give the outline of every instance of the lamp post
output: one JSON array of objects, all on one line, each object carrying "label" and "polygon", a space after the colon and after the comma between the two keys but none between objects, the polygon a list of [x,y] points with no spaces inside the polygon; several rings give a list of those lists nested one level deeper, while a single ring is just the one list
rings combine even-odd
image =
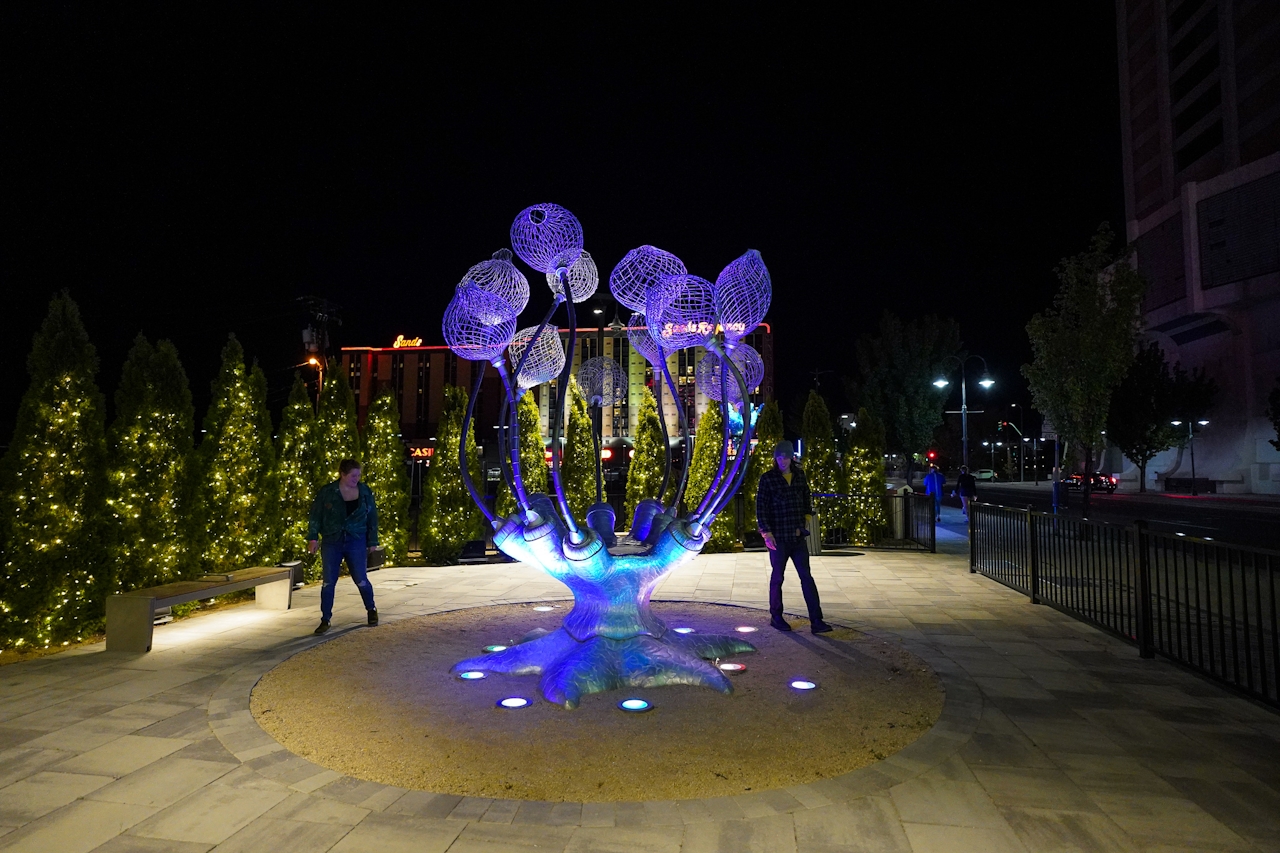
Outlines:
[{"label": "lamp post", "polygon": [[[967,404],[967,386],[965,368],[968,361],[976,358],[983,362],[983,374],[978,383],[983,389],[990,389],[995,383],[991,378],[984,358],[977,355],[970,355],[963,359],[956,356],[947,356],[943,363],[953,360],[959,364],[961,371],[961,388],[962,400],[960,413],[962,417],[962,451],[963,465],[967,467],[969,463],[968,451]],[[945,388],[951,383],[944,377],[940,377],[932,383],[939,388]]]},{"label": "lamp post", "polygon": [[993,479],[995,478],[994,463],[996,448],[1003,446],[1003,442],[997,441],[993,442],[985,440],[981,443],[986,447],[989,447],[991,454],[991,467]]},{"label": "lamp post", "polygon": [[[1188,428],[1188,435],[1191,461],[1192,487],[1191,493],[1193,497],[1198,496],[1198,491],[1196,482],[1194,448],[1194,437],[1193,422],[1189,419],[1186,423]],[[1206,419],[1200,419],[1194,423],[1204,427],[1210,422]],[[1171,420],[1172,426],[1179,426],[1184,422],[1181,420]]]}]

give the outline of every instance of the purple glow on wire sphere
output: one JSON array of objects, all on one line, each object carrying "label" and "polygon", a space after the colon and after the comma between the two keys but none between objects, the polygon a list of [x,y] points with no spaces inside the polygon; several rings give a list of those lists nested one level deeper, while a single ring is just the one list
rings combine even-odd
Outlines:
[{"label": "purple glow on wire sphere", "polygon": [[647,293],[645,314],[649,322],[649,335],[666,351],[701,345],[713,336],[718,324],[715,303],[714,285],[705,279],[688,274],[663,277]]},{"label": "purple glow on wire sphere", "polygon": [[584,361],[577,372],[577,380],[590,407],[600,407],[617,405],[626,399],[628,390],[627,378],[618,364],[613,358],[606,356],[597,356]]},{"label": "purple glow on wire sphere", "polygon": [[472,282],[465,281],[457,286],[454,296],[445,312],[442,323],[442,330],[447,344],[457,356],[472,361],[491,361],[501,355],[510,342],[515,331],[516,313],[511,304],[502,298],[481,288]]},{"label": "purple glow on wire sphere", "polygon": [[472,282],[482,289],[501,297],[511,305],[517,315],[526,307],[530,292],[528,280],[512,262],[512,252],[507,249],[501,249],[493,255],[491,259],[472,266],[463,278]]},{"label": "purple glow on wire sphere", "polygon": [[[583,250],[578,258],[568,269],[569,287],[574,303],[580,303],[592,296],[597,291],[599,278],[596,265],[589,252]],[[557,272],[550,272],[546,274],[547,284],[553,293],[561,293],[562,289]]]},{"label": "purple glow on wire sphere", "polygon": [[[565,361],[565,353],[557,329],[552,326],[546,326],[533,344],[529,356],[516,379],[518,386],[525,389],[531,388],[549,381],[557,376],[563,368]],[[514,333],[508,348],[508,356],[513,370],[519,362],[526,347],[530,345],[537,327],[527,327]]]},{"label": "purple glow on wire sphere", "polygon": [[762,322],[771,302],[771,278],[759,252],[753,249],[748,251],[725,267],[717,278],[715,284],[715,299],[716,311],[728,340],[736,341],[748,334]]},{"label": "purple glow on wire sphere", "polygon": [[648,290],[665,276],[685,274],[687,270],[682,261],[671,253],[650,245],[643,245],[628,252],[612,271],[609,281],[611,293],[618,302],[636,312],[645,312]]},{"label": "purple glow on wire sphere", "polygon": [[548,203],[532,206],[522,211],[513,221],[510,234],[513,249],[522,260],[538,271],[545,273],[554,273],[561,268],[570,268],[580,257],[583,247],[583,233],[580,223],[568,210],[558,205]]},{"label": "purple glow on wire sphere", "polygon": [[661,360],[658,345],[649,334],[647,327],[647,320],[643,313],[637,312],[632,314],[628,324],[628,339],[632,347],[651,365],[658,366]]},{"label": "purple glow on wire sphere", "polygon": [[[721,401],[721,376],[722,362],[719,356],[713,352],[707,352],[703,359],[697,364],[695,380],[698,389],[711,400]],[[764,376],[764,367],[763,360],[754,348],[746,344],[739,344],[730,351],[730,357],[743,375],[749,392],[760,384]],[[736,377],[731,371],[727,377],[726,387],[729,401],[734,403],[741,402],[742,394]]]}]

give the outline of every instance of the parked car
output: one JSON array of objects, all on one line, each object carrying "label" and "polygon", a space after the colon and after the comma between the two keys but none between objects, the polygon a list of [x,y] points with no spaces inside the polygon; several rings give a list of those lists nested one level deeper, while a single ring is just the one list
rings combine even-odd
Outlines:
[{"label": "parked car", "polygon": [[[1095,472],[1091,477],[1091,487],[1092,491],[1105,490],[1110,494],[1115,492],[1118,486],[1118,477]],[[1069,488],[1078,489],[1082,488],[1084,478],[1082,474],[1074,473],[1064,479],[1064,484]]]},{"label": "parked car", "polygon": [[996,472],[992,469],[979,469],[974,472],[974,478],[978,481],[995,481],[997,478]]}]

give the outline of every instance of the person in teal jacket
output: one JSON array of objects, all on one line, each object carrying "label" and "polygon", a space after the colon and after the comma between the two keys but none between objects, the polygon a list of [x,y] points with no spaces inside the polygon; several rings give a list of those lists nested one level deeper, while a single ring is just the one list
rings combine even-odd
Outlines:
[{"label": "person in teal jacket", "polygon": [[367,557],[378,546],[377,507],[371,490],[360,481],[361,472],[360,463],[351,459],[343,459],[339,467],[339,478],[319,489],[310,511],[308,537],[309,553],[321,552],[323,575],[321,598],[322,620],[314,632],[321,635],[330,629],[335,589],[342,561],[346,560],[350,574],[363,599],[370,627],[379,623],[371,584],[367,577]]}]

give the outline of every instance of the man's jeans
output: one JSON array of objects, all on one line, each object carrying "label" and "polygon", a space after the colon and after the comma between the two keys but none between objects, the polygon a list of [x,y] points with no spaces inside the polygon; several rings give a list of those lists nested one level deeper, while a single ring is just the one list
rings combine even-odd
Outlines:
[{"label": "man's jeans", "polygon": [[321,545],[323,576],[321,599],[322,620],[331,621],[335,590],[342,561],[346,560],[351,577],[361,594],[366,610],[376,610],[372,587],[367,577],[367,548],[365,539],[344,532],[336,536],[323,538]]},{"label": "man's jeans", "polygon": [[801,588],[808,611],[810,621],[816,624],[822,621],[822,611],[817,588],[811,573],[807,544],[804,538],[799,538],[790,542],[776,542],[777,548],[768,552],[772,569],[770,581],[770,612],[773,619],[778,620],[783,618],[783,608],[782,587],[785,567],[788,559],[792,560],[800,579]]}]

